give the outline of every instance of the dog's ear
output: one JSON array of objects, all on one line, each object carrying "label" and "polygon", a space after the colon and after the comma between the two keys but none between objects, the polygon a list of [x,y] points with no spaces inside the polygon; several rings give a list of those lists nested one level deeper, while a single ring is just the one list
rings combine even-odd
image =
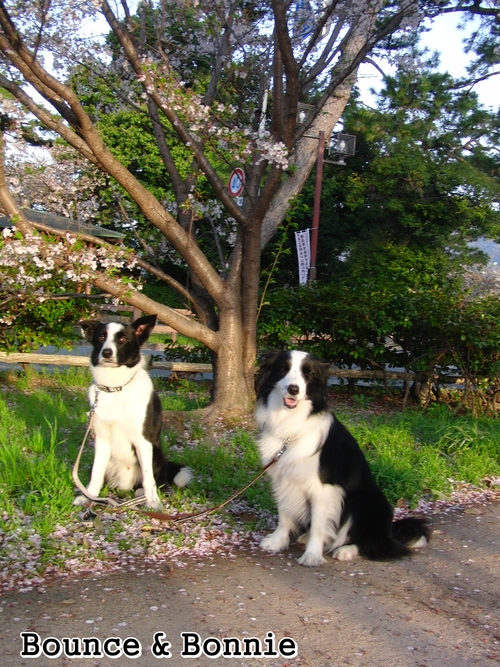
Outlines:
[{"label": "dog's ear", "polygon": [[323,381],[326,382],[330,374],[330,370],[332,366],[332,362],[313,356],[315,355],[310,355],[310,363],[312,367],[315,371],[316,376]]},{"label": "dog's ear", "polygon": [[281,350],[265,351],[258,357],[258,369],[255,378],[255,390],[258,399],[262,393],[262,389],[269,379],[273,370],[273,367],[276,361],[282,352]]},{"label": "dog's ear", "polygon": [[155,326],[157,319],[156,315],[150,315],[139,318],[132,323],[132,327],[135,332],[139,345],[143,345],[147,340],[151,332]]},{"label": "dog's ear", "polygon": [[324,372],[327,376],[328,377],[332,368],[337,368],[336,364],[332,364],[332,362],[330,361],[325,360],[321,360],[321,364]]},{"label": "dog's ear", "polygon": [[92,319],[87,320],[79,321],[78,326],[81,328],[83,336],[90,342],[92,342],[93,336],[96,328],[101,322],[98,320]]}]

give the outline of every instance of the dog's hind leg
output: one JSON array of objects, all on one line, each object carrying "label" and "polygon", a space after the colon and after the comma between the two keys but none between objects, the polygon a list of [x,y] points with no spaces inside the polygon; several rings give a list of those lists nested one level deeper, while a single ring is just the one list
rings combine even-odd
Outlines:
[{"label": "dog's hind leg", "polygon": [[296,542],[296,544],[304,545],[305,546],[306,545],[309,538],[309,531],[306,531],[297,537]]},{"label": "dog's hind leg", "polygon": [[339,523],[343,505],[344,494],[341,488],[337,486],[327,484],[323,485],[316,489],[314,495],[311,499],[311,520],[309,532],[309,537],[307,541],[305,553],[298,560],[299,564],[312,567],[318,566],[324,563],[323,551],[326,546],[331,543]]},{"label": "dog's hind leg", "polygon": [[350,561],[359,555],[359,547],[355,544],[349,544],[340,547],[335,550],[333,556],[336,559],[340,561]]},{"label": "dog's hind leg", "polygon": [[162,505],[158,495],[157,487],[153,472],[153,446],[150,442],[143,438],[135,438],[134,447],[139,461],[142,477],[142,485],[146,499],[147,507],[158,510],[162,509]]}]

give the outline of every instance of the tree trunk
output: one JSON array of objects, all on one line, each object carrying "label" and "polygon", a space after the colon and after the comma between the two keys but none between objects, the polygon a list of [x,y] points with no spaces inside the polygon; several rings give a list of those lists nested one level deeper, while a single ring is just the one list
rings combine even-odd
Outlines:
[{"label": "tree trunk", "polygon": [[226,418],[237,417],[249,413],[253,407],[254,399],[253,386],[249,388],[246,377],[243,358],[243,330],[241,312],[241,301],[239,295],[232,290],[228,290],[227,298],[221,306],[219,312],[219,329],[218,334],[220,343],[214,375],[214,390],[212,403],[206,413],[206,417],[219,416]]},{"label": "tree trunk", "polygon": [[242,356],[243,370],[248,393],[254,398],[254,371],[257,352],[257,320],[261,253],[260,248],[261,226],[259,221],[243,231],[243,249],[241,291],[241,315],[243,339],[242,344]]},{"label": "tree trunk", "polygon": [[262,225],[261,242],[262,250],[272,237],[283,220],[291,200],[300,193],[317,159],[318,151],[318,138],[320,131],[324,132],[326,137],[330,137],[332,130],[339,119],[350,97],[352,86],[356,77],[356,72],[337,88],[335,95],[326,103],[322,112],[317,118],[307,133],[307,137],[302,138],[296,147],[293,173],[287,175],[266,214]]}]

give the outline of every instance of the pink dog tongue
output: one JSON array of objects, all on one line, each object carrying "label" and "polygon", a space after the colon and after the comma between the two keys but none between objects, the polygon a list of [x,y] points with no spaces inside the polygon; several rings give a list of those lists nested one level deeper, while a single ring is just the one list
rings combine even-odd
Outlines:
[{"label": "pink dog tongue", "polygon": [[292,408],[296,407],[296,406],[298,402],[296,399],[288,397],[287,396],[284,400],[286,406]]}]

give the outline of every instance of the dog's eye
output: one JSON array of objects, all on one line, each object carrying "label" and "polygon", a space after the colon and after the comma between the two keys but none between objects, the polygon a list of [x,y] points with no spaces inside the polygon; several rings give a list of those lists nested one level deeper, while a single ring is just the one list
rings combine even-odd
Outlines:
[{"label": "dog's eye", "polygon": [[127,342],[126,341],[127,339],[125,335],[120,335],[118,338],[118,342],[121,343]]},{"label": "dog's eye", "polygon": [[105,333],[101,333],[98,337],[98,339],[101,343],[102,342],[106,340],[106,335]]}]

